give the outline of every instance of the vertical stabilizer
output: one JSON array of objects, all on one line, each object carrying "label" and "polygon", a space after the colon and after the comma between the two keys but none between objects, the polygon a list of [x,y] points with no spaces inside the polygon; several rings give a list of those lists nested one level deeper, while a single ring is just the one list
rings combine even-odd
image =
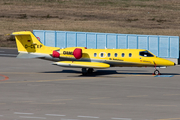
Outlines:
[{"label": "vertical stabilizer", "polygon": [[23,53],[38,53],[49,54],[53,54],[51,53],[55,50],[61,49],[57,47],[48,47],[44,45],[36,38],[32,32],[28,31],[21,31],[19,32],[15,32],[11,34],[14,35],[15,35],[16,42],[17,46],[18,52]]}]

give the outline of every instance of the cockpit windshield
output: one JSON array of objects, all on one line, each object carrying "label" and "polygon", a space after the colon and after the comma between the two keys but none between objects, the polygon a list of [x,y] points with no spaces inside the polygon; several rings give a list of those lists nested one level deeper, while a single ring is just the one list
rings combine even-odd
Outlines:
[{"label": "cockpit windshield", "polygon": [[152,57],[155,56],[148,51],[142,51],[140,52],[139,53],[140,56],[148,57]]}]

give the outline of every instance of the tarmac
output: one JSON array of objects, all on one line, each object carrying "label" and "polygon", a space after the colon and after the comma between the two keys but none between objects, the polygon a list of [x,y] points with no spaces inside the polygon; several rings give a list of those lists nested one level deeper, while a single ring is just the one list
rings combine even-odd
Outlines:
[{"label": "tarmac", "polygon": [[169,67],[165,69],[160,69],[161,74],[163,75],[157,76],[152,75],[154,68],[148,68],[118,67],[107,69],[97,69],[92,75],[86,76],[81,76],[81,69],[60,67],[51,65],[52,61],[47,61],[36,59],[20,59],[13,57],[8,57],[4,55],[0,57],[0,120],[39,120],[43,119],[52,120],[180,120],[180,66]]}]

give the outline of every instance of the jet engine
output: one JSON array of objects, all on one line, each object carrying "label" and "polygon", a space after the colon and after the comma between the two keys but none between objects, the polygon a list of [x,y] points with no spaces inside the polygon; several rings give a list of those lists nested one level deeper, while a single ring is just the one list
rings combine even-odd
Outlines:
[{"label": "jet engine", "polygon": [[52,57],[57,58],[61,57],[60,56],[60,53],[56,51],[53,51],[52,56]]},{"label": "jet engine", "polygon": [[[60,56],[64,58],[75,57],[73,58],[80,59],[82,56],[82,49],[81,48],[78,48],[73,47],[69,48],[61,49],[59,53],[59,51],[53,51],[53,53],[51,54],[53,58],[60,58]],[[85,49],[87,48],[82,48]]]},{"label": "jet engine", "polygon": [[78,48],[76,48],[73,52],[73,54],[76,59],[80,59],[82,56],[82,49]]}]

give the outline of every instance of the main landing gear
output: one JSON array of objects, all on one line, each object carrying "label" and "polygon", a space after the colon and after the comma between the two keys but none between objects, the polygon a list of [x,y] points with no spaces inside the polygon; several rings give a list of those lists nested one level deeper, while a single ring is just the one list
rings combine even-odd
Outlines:
[{"label": "main landing gear", "polygon": [[85,75],[92,74],[94,70],[93,68],[87,68],[89,69],[85,68],[82,68],[82,75]]}]

